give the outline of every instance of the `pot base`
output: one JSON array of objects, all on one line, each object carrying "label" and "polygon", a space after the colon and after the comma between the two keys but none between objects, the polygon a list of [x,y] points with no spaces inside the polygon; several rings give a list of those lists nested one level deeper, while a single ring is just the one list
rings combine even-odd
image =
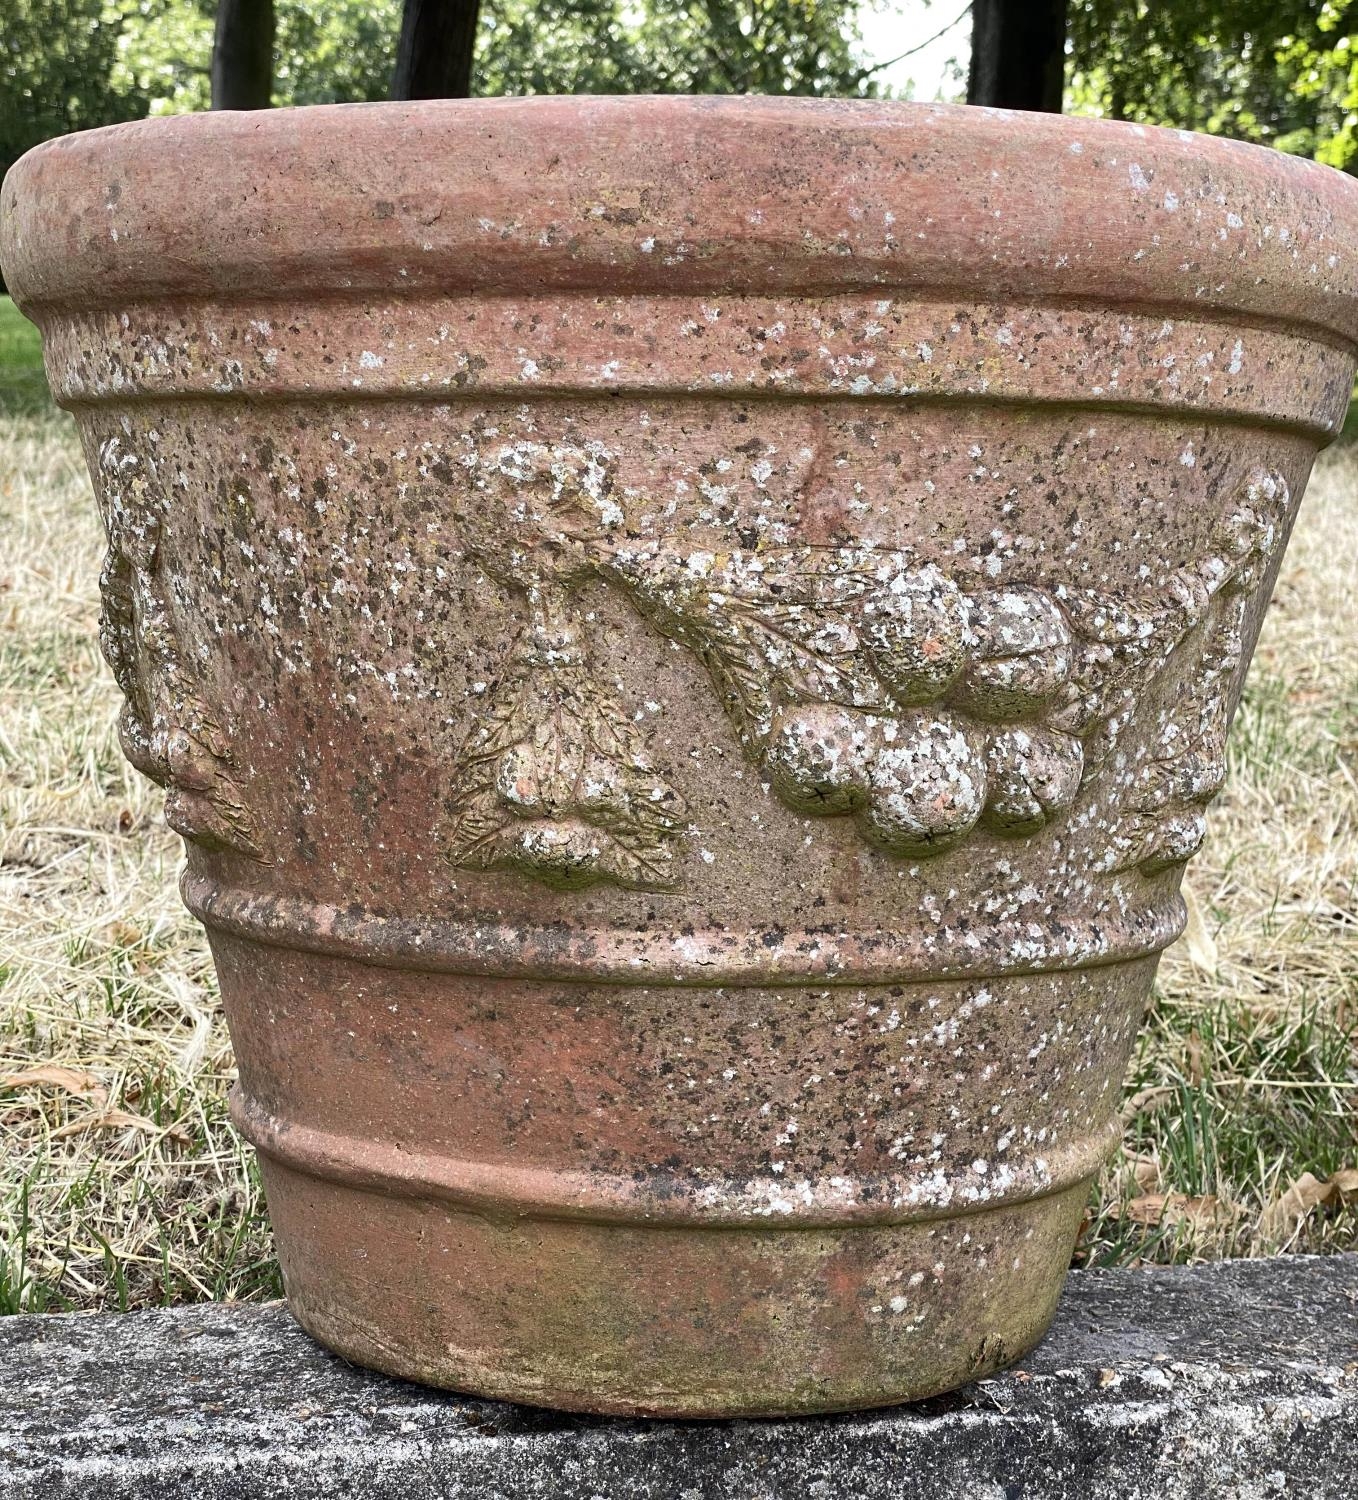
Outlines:
[{"label": "pot base", "polygon": [[493,1217],[429,1198],[392,1198],[308,1176],[263,1156],[264,1175],[291,1311],[308,1333],[343,1357],[400,1377],[486,1397],[595,1414],[688,1418],[796,1415],[896,1404],[935,1395],[1012,1363],[1039,1341],[1053,1317],[1090,1184],[963,1217],[851,1228],[751,1229],[609,1224],[574,1218]]}]

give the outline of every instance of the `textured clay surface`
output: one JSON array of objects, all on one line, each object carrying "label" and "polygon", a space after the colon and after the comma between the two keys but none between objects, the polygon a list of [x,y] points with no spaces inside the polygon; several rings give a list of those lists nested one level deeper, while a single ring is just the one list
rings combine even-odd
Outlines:
[{"label": "textured clay surface", "polygon": [[1329,170],[1245,146],[1132,126],[907,105],[675,99],[537,100],[313,109],[155,121],[51,142],[13,169],[0,200],[7,281],[44,332],[52,385],[78,418],[107,528],[104,649],[127,695],[121,738],[189,843],[184,898],[209,928],[241,1072],[235,1116],[261,1154],[292,1310],[326,1344],[380,1369],[494,1396],[605,1412],[710,1415],[828,1410],[918,1398],[995,1369],[1030,1349],[1051,1316],[1159,952],[1180,930],[1179,872],[1201,843],[1243,674],[1315,451],[1341,424],[1358,338],[1358,187]]}]

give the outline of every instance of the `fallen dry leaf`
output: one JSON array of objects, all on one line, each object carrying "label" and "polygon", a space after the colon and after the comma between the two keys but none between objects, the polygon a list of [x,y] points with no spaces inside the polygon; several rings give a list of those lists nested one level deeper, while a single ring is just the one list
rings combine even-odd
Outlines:
[{"label": "fallen dry leaf", "polygon": [[1282,1195],[1267,1206],[1260,1218],[1260,1231],[1268,1237],[1281,1240],[1290,1236],[1315,1209],[1323,1207],[1338,1207],[1358,1202],[1358,1169],[1342,1169],[1323,1183],[1309,1171],[1302,1174]]},{"label": "fallen dry leaf", "polygon": [[1205,1227],[1228,1215],[1228,1211],[1215,1195],[1192,1196],[1179,1193],[1153,1193],[1143,1195],[1126,1203],[1123,1210],[1125,1217],[1132,1222],[1150,1226],[1186,1222]]},{"label": "fallen dry leaf", "polygon": [[1203,1082],[1205,1075],[1202,1040],[1196,1028],[1191,1031],[1187,1046],[1187,1055],[1189,1079],[1190,1084],[1196,1087]]},{"label": "fallen dry leaf", "polygon": [[110,945],[121,948],[134,948],[142,943],[144,935],[139,926],[122,919],[116,919],[104,929],[104,938]]},{"label": "fallen dry leaf", "polygon": [[1123,1215],[1132,1222],[1144,1224],[1154,1224],[1159,1223],[1164,1213],[1168,1195],[1160,1193],[1142,1195],[1126,1202],[1123,1206]]},{"label": "fallen dry leaf", "polygon": [[1130,1170],[1139,1195],[1147,1195],[1156,1191],[1160,1183],[1160,1164],[1157,1156],[1153,1154],[1137,1153],[1124,1150],[1124,1163]]},{"label": "fallen dry leaf", "polygon": [[15,1089],[38,1086],[48,1086],[58,1088],[69,1094],[79,1097],[105,1098],[105,1091],[96,1075],[80,1069],[54,1064],[43,1064],[34,1066],[19,1072],[0,1076],[0,1089]]},{"label": "fallen dry leaf", "polygon": [[1129,1124],[1144,1110],[1151,1108],[1158,1108],[1168,1103],[1176,1091],[1170,1085],[1154,1085],[1139,1090],[1125,1100],[1120,1111],[1121,1122],[1125,1126]]},{"label": "fallen dry leaf", "polygon": [[1295,1180],[1281,1196],[1269,1204],[1261,1216],[1260,1229],[1271,1237],[1284,1236],[1291,1233],[1306,1216],[1329,1197],[1331,1190],[1328,1182],[1323,1183],[1308,1171]]},{"label": "fallen dry leaf", "polygon": [[189,1144],[192,1138],[187,1130],[181,1125],[162,1126],[152,1119],[115,1108],[73,1120],[51,1133],[53,1139],[93,1130],[105,1130],[136,1129],[167,1136],[182,1144]]},{"label": "fallen dry leaf", "polygon": [[1347,1206],[1358,1202],[1358,1168],[1341,1169],[1330,1180],[1331,1185],[1335,1190],[1341,1204]]},{"label": "fallen dry leaf", "polygon": [[1201,904],[1187,879],[1181,887],[1181,895],[1187,911],[1186,927],[1182,939],[1186,953],[1192,965],[1210,976],[1215,976],[1219,965],[1219,956],[1216,942],[1209,929]]}]

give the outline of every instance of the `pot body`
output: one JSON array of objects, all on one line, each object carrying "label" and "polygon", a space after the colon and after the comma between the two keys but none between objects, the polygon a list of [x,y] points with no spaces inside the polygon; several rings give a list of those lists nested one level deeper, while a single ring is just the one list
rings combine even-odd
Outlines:
[{"label": "pot body", "polygon": [[1353,375],[1356,190],[1326,169],[1165,131],[912,106],[680,100],[551,100],[310,110],[125,126],[40,147],[6,180],[3,256],[15,297],[43,326],[52,385],[77,415],[109,537],[102,638],[127,699],[121,736],[188,842],[184,897],[209,930],[240,1070],[235,1119],[259,1151],[291,1308],[317,1338],[365,1365],[485,1395],[599,1412],[722,1415],[834,1410],[917,1398],[989,1372],[1032,1347],[1053,1313],[1091,1179],[1115,1137],[1118,1089],[1161,948],[1180,931],[1179,879],[1221,780],[1228,722],[1314,450],[1339,427]]}]

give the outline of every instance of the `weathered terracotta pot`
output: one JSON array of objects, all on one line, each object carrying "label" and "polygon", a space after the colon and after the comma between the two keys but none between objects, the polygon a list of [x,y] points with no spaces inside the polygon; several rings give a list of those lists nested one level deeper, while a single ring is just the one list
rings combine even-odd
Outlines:
[{"label": "weathered terracotta pot", "polygon": [[189,844],[183,896],[209,930],[240,1068],[235,1118],[259,1151],[292,1310],[318,1338],[357,1361],[440,1385],[587,1411],[698,1414],[813,1411],[909,1400],[986,1373],[1027,1351],[1052,1314],[1160,950],[1181,930],[1180,868],[1200,843],[1234,702],[1313,454],[1341,423],[1358,339],[1358,187],[1329,170],[1248,147],[1131,126],[908,105],[664,98],[398,105],[156,120],[55,141],[24,158],[4,186],[4,268],[17,300],[43,327],[52,386],[78,417],[109,535],[103,641],[127,697],[121,735]]}]

